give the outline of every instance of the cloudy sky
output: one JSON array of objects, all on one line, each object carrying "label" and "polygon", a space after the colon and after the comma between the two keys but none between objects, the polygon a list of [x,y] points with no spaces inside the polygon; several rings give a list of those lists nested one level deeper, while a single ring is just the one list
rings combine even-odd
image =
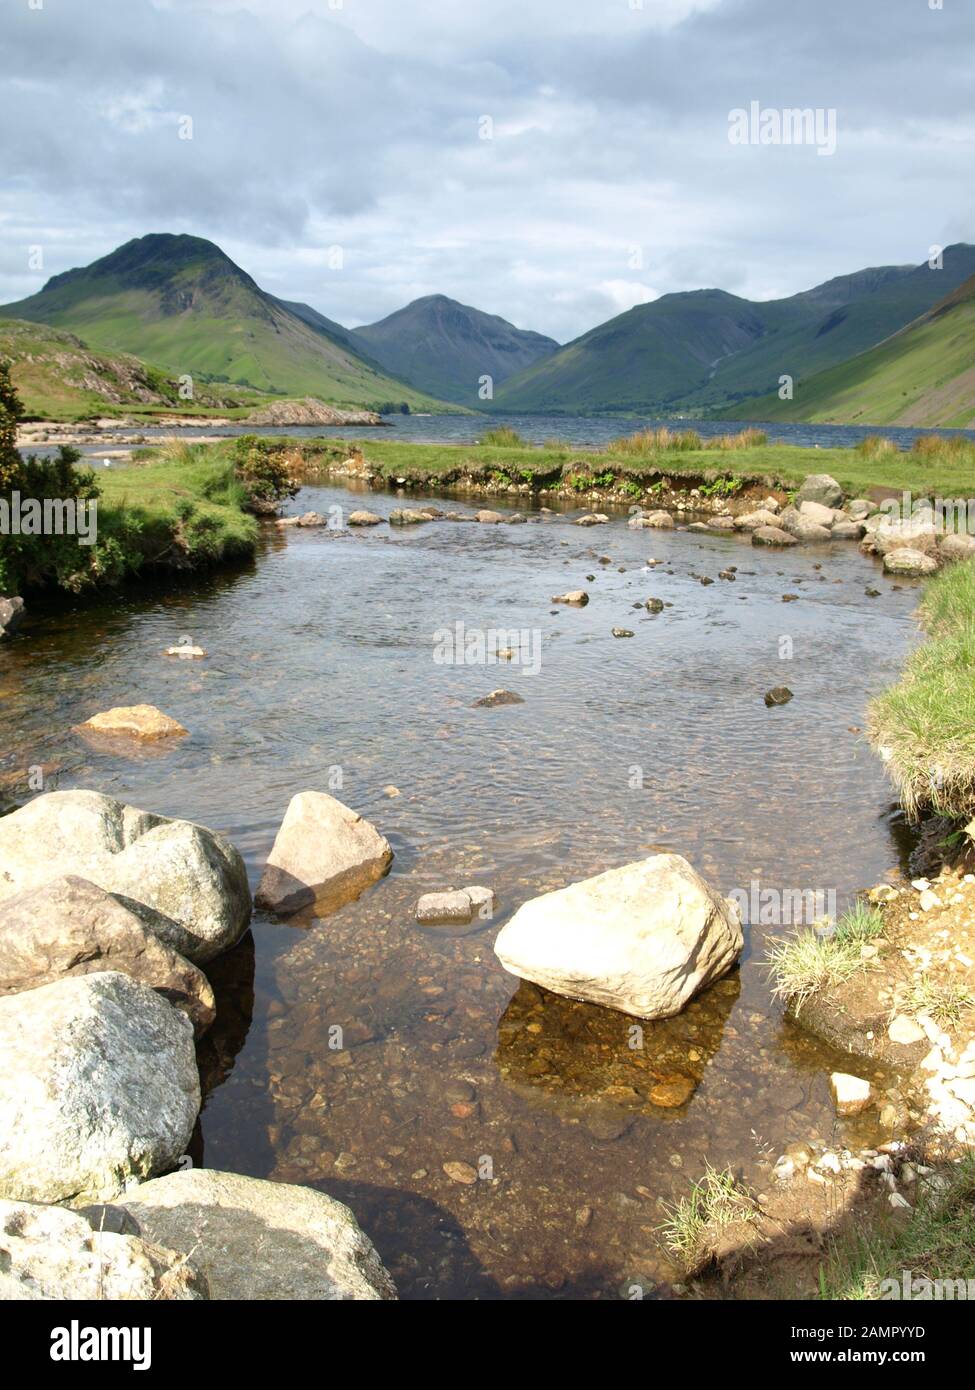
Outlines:
[{"label": "cloudy sky", "polygon": [[[422,294],[442,292],[565,341],[616,313],[665,292],[715,285],[756,299],[784,295],[866,264],[921,262],[931,246],[975,238],[975,83],[975,6],[967,0],[829,0],[513,0],[5,0],[0,23],[4,59],[0,79],[0,303],[33,293],[50,275],[93,260],[134,236],[168,229],[212,238],[272,293],[305,301],[346,325],[371,322]],[[755,101],[764,110],[805,107],[836,110],[836,154],[821,157],[813,145],[732,145],[728,113]],[[31,247],[43,248],[43,269],[30,268]]]}]

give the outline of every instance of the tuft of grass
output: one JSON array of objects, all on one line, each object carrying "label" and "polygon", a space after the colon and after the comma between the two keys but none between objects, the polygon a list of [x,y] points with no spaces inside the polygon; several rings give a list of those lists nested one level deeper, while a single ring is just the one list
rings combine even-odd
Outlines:
[{"label": "tuft of grass", "polygon": [[965,1011],[975,1006],[975,999],[970,990],[958,981],[949,979],[937,981],[925,973],[913,981],[900,1002],[900,1007],[914,1016],[926,1016],[943,1028],[955,1028],[960,1022]]},{"label": "tuft of grass", "polygon": [[483,445],[490,447],[504,447],[525,448],[530,447],[515,429],[507,426],[500,426],[486,432],[482,441]]},{"label": "tuft of grass", "polygon": [[725,451],[734,451],[762,447],[767,444],[767,433],[754,427],[749,427],[736,433],[719,435],[705,441],[703,448]]},{"label": "tuft of grass", "polygon": [[906,1226],[890,1219],[864,1227],[858,1222],[850,1231],[831,1240],[820,1273],[820,1297],[832,1300],[876,1300],[884,1296],[883,1281],[893,1279],[900,1288],[905,1269],[913,1276],[948,1281],[975,1279],[975,1155],[967,1154],[957,1165],[918,1180],[916,1208]]},{"label": "tuft of grass", "polygon": [[840,920],[832,936],[819,936],[809,927],[800,928],[770,948],[765,959],[773,986],[773,997],[792,1003],[797,1014],[812,995],[846,981],[863,967],[862,947],[883,933],[883,917],[877,909],[860,900]]},{"label": "tuft of grass", "polygon": [[672,1204],[664,1204],[666,1219],[659,1228],[667,1249],[681,1266],[687,1276],[698,1274],[714,1260],[732,1237],[741,1245],[754,1244],[759,1213],[755,1201],[730,1168],[718,1170],[708,1163],[703,1177],[693,1184],[690,1195]]},{"label": "tuft of grass", "polygon": [[975,810],[975,564],[967,560],[949,567],[930,581],[918,613],[931,638],[909,658],[900,680],[872,701],[868,711],[868,732],[872,743],[879,749],[909,817],[915,820],[928,811],[952,819],[970,818]]}]

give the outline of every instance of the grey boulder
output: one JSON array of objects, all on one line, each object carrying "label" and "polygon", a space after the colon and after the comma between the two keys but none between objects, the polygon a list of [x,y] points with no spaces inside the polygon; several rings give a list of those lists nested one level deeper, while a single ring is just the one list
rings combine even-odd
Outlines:
[{"label": "grey boulder", "polygon": [[133,912],[108,893],[86,880],[69,874],[0,902],[0,996],[35,988],[65,977],[115,970],[143,982],[188,1015],[198,1037],[212,1024],[215,1016],[214,992],[204,973],[158,939]]},{"label": "grey boulder", "polygon": [[257,906],[280,915],[289,915],[309,907],[330,912],[354,899],[386,873],[394,854],[388,843],[372,824],[336,799],[324,793],[304,791],[293,796],[271,851],[254,900]]},{"label": "grey boulder", "polygon": [[239,853],[224,836],[184,820],[173,820],[147,813],[96,792],[79,790],[48,793],[0,820],[0,901],[65,874],[79,875],[120,899],[163,941],[182,956],[197,963],[204,963],[237,943],[250,918],[250,897],[245,866]]},{"label": "grey boulder", "polygon": [[115,971],[67,978],[29,991],[0,998],[0,1197],[26,1201],[52,1202],[109,1199],[130,1184],[174,1168],[186,1150],[200,1106],[200,1089],[191,1021],[147,986]]},{"label": "grey boulder", "polygon": [[185,1253],[205,1270],[212,1300],[276,1300],[287,1301],[390,1300],[398,1297],[392,1280],[349,1209],[336,1200],[312,1189],[206,1169],[180,1171],[137,1187],[115,1206],[135,1220],[143,1239]]}]

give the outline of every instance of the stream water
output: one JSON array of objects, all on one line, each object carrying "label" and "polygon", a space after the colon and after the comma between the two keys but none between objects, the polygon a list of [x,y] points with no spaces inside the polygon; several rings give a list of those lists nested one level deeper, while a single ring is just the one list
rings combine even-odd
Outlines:
[{"label": "stream water", "polygon": [[[529,525],[496,527],[449,523],[358,531],[268,530],[255,563],[232,574],[66,608],[34,607],[20,637],[0,650],[3,733],[0,792],[7,806],[27,799],[26,767],[47,765],[47,788],[89,786],[153,810],[225,830],[244,853],[254,886],[291,795],[303,788],[329,790],[379,826],[396,851],[390,875],[330,918],[295,923],[255,916],[251,936],[211,967],[220,1016],[200,1052],[206,1099],[192,1153],[195,1163],[316,1186],[348,1203],[377,1245],[404,1297],[615,1297],[622,1286],[666,1279],[658,1203],[683,1195],[708,1162],[768,1184],[768,1162],[792,1141],[871,1142],[869,1120],[836,1121],[827,1089],[834,1056],[781,1018],[761,962],[769,927],[751,926],[741,967],[674,1019],[645,1026],[642,1050],[630,1047],[630,1018],[542,994],[503,972],[491,951],[495,931],[526,898],[665,848],[682,854],[721,891],[761,887],[835,892],[838,906],[902,862],[905,843],[881,769],[860,733],[868,697],[895,677],[912,637],[916,587],[894,585],[851,544],[766,552],[737,537],[628,530],[623,515],[596,529],[537,515]],[[158,705],[192,732],[173,747],[127,756],[91,751],[70,728],[100,709],[142,701]],[[433,634],[460,621],[469,629],[537,632],[541,669],[438,664]],[[496,890],[495,920],[462,937],[418,928],[410,912],[421,891],[472,882]],[[343,488],[305,488],[290,510],[361,507],[364,498]],[[668,1110],[647,1099],[655,1082],[686,1077],[690,1101]],[[187,635],[210,652],[204,662],[166,660],[161,649]],[[474,700],[499,685],[519,692],[524,704],[474,709]],[[592,594],[586,609],[552,608],[551,596],[581,586]],[[481,1170],[478,1182],[454,1182],[442,1166],[460,1161]],[[786,707],[766,709],[763,692],[784,683],[796,696]],[[635,605],[652,595],[673,605],[654,617]],[[371,493],[367,505],[385,513],[399,500]],[[716,580],[732,564],[736,582]]]}]

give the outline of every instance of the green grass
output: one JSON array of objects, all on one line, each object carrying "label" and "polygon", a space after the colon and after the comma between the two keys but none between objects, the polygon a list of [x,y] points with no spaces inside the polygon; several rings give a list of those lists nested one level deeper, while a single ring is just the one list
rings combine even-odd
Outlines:
[{"label": "green grass", "polygon": [[950,979],[938,981],[925,973],[912,981],[900,1004],[905,1011],[915,1017],[926,1016],[945,1029],[953,1029],[960,1023],[965,1012],[975,1006],[975,1001],[970,990],[958,981]]},{"label": "green grass", "polygon": [[832,1240],[820,1272],[820,1293],[825,1300],[875,1300],[882,1297],[884,1280],[894,1280],[900,1288],[904,1271],[933,1280],[970,1280],[975,1278],[975,1156],[967,1155],[956,1165],[918,1181],[915,1211],[906,1225],[890,1219],[865,1225],[858,1222],[848,1233]]},{"label": "green grass", "polygon": [[867,715],[870,740],[879,749],[909,817],[915,819],[929,811],[955,820],[975,815],[975,564],[964,562],[950,566],[929,582],[918,614],[930,637],[909,659],[900,681],[872,701]]},{"label": "green grass", "polygon": [[805,1001],[813,995],[847,980],[863,967],[862,947],[883,933],[883,919],[878,910],[861,900],[841,918],[833,935],[820,937],[808,927],[800,928],[770,948],[765,957],[773,987],[773,997],[792,1003],[798,1014]]},{"label": "green grass", "polygon": [[730,1234],[734,1232],[741,1247],[753,1243],[758,1211],[754,1200],[730,1168],[718,1171],[708,1163],[703,1178],[693,1184],[690,1195],[672,1204],[664,1204],[666,1218],[659,1229],[666,1247],[688,1277],[702,1272],[715,1257]]}]

